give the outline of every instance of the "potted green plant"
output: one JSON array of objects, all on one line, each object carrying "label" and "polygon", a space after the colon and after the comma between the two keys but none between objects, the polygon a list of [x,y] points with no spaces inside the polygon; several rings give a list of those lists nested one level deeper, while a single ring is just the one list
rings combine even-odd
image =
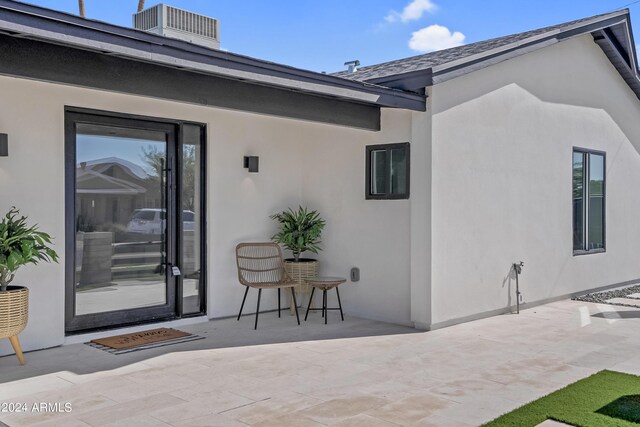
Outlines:
[{"label": "potted green plant", "polygon": [[8,337],[21,364],[25,364],[17,334],[23,331],[26,326],[28,317],[28,288],[21,286],[9,286],[18,270],[23,266],[29,264],[37,264],[42,261],[47,262],[57,262],[58,256],[51,246],[52,240],[48,234],[39,230],[37,225],[28,226],[26,217],[20,215],[20,211],[13,206],[0,222],[0,339]]},{"label": "potted green plant", "polygon": [[319,263],[316,259],[300,257],[305,251],[317,254],[320,250],[321,235],[326,223],[321,217],[319,212],[299,206],[297,211],[291,209],[272,215],[271,218],[279,223],[279,231],[272,237],[272,241],[281,245],[292,252],[293,258],[285,259],[285,269],[292,279],[298,283],[296,290],[301,296],[298,300],[299,305],[307,300],[305,296],[310,293],[310,288],[306,283],[306,278],[317,277]]}]

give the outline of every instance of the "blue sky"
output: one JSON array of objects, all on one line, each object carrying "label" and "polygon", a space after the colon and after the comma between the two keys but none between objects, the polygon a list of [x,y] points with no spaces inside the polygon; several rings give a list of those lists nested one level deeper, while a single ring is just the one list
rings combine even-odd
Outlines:
[{"label": "blue sky", "polygon": [[[629,5],[633,22],[640,23],[640,1],[630,5],[634,0],[416,0],[193,0],[165,0],[164,3],[220,19],[222,48],[237,53],[311,70],[331,72],[341,70],[345,61],[359,59],[363,66],[419,54],[423,52],[462,43],[469,43],[564,22],[610,11]],[[137,0],[85,0],[87,17],[125,26],[131,26],[131,15],[137,6]],[[77,0],[28,0],[31,3],[77,14]],[[147,0],[147,7],[164,1]]]}]

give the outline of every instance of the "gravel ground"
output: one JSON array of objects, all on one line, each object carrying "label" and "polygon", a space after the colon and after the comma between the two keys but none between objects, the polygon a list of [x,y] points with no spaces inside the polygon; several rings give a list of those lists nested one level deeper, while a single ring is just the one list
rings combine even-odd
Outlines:
[{"label": "gravel ground", "polygon": [[633,305],[617,303],[608,303],[605,301],[615,298],[629,298],[629,295],[636,293],[640,293],[640,285],[635,285],[625,288],[602,292],[593,293],[580,296],[572,298],[574,300],[595,303],[603,303],[607,304],[631,307],[636,307],[640,306],[640,299],[638,299],[638,305]]}]

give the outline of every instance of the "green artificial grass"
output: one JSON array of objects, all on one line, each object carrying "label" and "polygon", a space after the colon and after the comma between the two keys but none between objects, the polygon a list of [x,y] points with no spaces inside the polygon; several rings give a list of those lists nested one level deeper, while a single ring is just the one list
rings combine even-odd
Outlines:
[{"label": "green artificial grass", "polygon": [[502,416],[484,425],[488,427],[522,427],[535,426],[544,421],[550,419],[576,426],[587,427],[618,427],[633,426],[637,427],[640,422],[640,377],[638,376],[605,370],[565,387]]}]

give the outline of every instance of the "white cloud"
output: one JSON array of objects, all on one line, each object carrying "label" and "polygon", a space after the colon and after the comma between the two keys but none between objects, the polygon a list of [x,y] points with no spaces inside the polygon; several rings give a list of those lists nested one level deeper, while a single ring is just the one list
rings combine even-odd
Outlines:
[{"label": "white cloud", "polygon": [[405,22],[421,19],[425,12],[434,12],[437,8],[436,4],[431,0],[412,0],[403,10],[402,12],[392,11],[384,18],[388,22],[396,22],[399,20]]},{"label": "white cloud", "polygon": [[413,50],[420,52],[429,52],[459,46],[463,44],[466,37],[463,33],[457,31],[452,33],[448,28],[440,25],[431,25],[412,33],[412,36],[409,42],[409,47]]}]

